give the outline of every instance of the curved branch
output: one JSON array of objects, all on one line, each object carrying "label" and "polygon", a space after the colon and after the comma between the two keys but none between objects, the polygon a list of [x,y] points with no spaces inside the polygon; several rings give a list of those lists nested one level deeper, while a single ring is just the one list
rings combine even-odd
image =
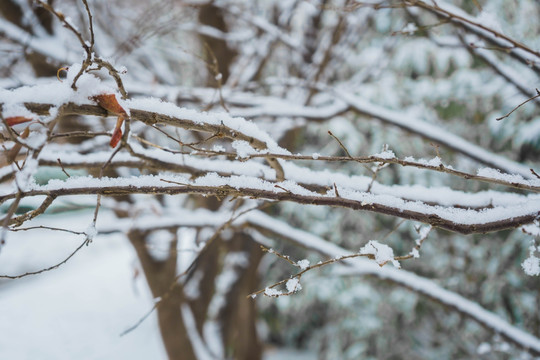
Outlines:
[{"label": "curved branch", "polygon": [[[356,192],[347,192],[351,198],[331,196],[318,196],[294,184],[289,190],[284,187],[277,188],[271,183],[262,183],[261,188],[251,188],[239,185],[239,182],[255,181],[261,183],[261,179],[244,177],[237,177],[212,179],[208,182],[217,184],[212,186],[189,184],[189,180],[181,178],[175,178],[165,183],[176,183],[178,186],[165,186],[157,178],[153,177],[141,177],[132,181],[126,179],[122,180],[123,185],[114,185],[115,179],[97,179],[87,178],[88,185],[84,187],[69,187],[69,178],[64,187],[55,182],[50,186],[46,186],[34,190],[21,192],[0,196],[0,203],[14,198],[43,195],[55,197],[72,195],[95,194],[111,196],[137,194],[193,194],[223,198],[228,196],[281,201],[290,201],[301,204],[332,206],[368,211],[421,222],[429,224],[433,226],[463,234],[484,233],[516,228],[522,225],[533,222],[540,214],[540,201],[530,201],[529,203],[483,210],[484,211],[466,210],[453,208],[447,209],[437,206],[432,206],[417,202],[410,202],[386,195],[378,195]],[[156,183],[151,186],[147,183]],[[460,217],[455,216],[459,213]]]}]

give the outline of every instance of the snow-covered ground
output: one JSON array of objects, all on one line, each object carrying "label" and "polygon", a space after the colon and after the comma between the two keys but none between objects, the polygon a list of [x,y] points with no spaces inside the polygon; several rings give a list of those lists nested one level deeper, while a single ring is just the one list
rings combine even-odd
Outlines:
[{"label": "snow-covered ground", "polygon": [[[52,271],[16,280],[0,281],[0,359],[165,359],[166,355],[160,336],[156,318],[153,314],[135,330],[121,337],[121,333],[139,320],[152,306],[151,296],[142,276],[134,279],[136,255],[123,235],[98,235],[88,247],[84,247],[63,266]],[[0,274],[16,274],[40,269],[54,264],[64,259],[83,241],[83,237],[54,231],[40,229],[9,234],[8,241],[0,254]],[[80,231],[87,227],[92,217],[92,213],[71,213],[70,215],[40,218],[39,224],[51,226],[61,226]],[[101,218],[107,218],[107,213],[100,213]]]}]

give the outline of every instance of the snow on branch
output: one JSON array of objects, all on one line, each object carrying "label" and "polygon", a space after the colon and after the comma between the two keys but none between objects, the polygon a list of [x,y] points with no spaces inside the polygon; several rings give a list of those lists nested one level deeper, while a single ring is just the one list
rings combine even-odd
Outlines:
[{"label": "snow on branch", "polygon": [[332,191],[324,195],[313,192],[291,181],[282,182],[277,187],[275,183],[248,176],[236,176],[224,177],[210,173],[193,181],[181,176],[159,176],[153,175],[128,178],[115,178],[71,177],[64,181],[52,180],[46,185],[33,185],[24,191],[5,193],[0,196],[0,203],[19,197],[46,195],[53,197],[88,194],[114,195],[135,194],[196,194],[221,198],[228,197],[242,197],[280,201],[290,201],[302,204],[336,206],[358,210],[364,210],[422,222],[441,228],[465,234],[489,232],[515,228],[534,221],[540,214],[540,200],[532,200],[522,204],[496,207],[480,210],[449,208],[431,205],[417,201],[405,201],[398,197],[363,192],[346,189],[340,190],[340,196],[336,196]]}]

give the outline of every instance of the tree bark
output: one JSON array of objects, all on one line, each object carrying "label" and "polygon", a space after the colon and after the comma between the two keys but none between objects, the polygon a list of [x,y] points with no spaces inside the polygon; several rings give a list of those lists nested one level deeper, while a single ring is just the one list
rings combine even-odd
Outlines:
[{"label": "tree bark", "polygon": [[157,311],[159,326],[165,348],[168,355],[169,359],[180,360],[187,360],[196,359],[182,318],[180,307],[183,300],[182,288],[176,281],[177,250],[176,248],[177,242],[176,238],[171,242],[169,256],[165,261],[158,261],[151,256],[146,246],[146,238],[148,234],[138,231],[132,231],[127,234],[129,239],[136,251],[145,275],[146,279],[154,298],[162,297],[156,310]]}]

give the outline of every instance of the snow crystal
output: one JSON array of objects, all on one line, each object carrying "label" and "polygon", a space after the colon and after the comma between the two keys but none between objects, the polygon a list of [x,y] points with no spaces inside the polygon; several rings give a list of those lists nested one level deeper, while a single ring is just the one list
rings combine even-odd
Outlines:
[{"label": "snow crystal", "polygon": [[540,275],[540,259],[535,256],[534,257],[534,253],[537,249],[534,240],[531,240],[531,246],[529,246],[529,257],[522,262],[521,266],[527,275],[532,276],[536,276]]},{"label": "snow crystal", "polygon": [[310,264],[309,260],[305,259],[299,261],[295,264],[302,270],[303,270],[307,269],[310,265]]},{"label": "snow crystal", "polygon": [[275,297],[282,295],[282,292],[278,290],[272,289],[274,288],[270,288],[266,287],[264,293],[266,296]]},{"label": "snow crystal", "polygon": [[412,254],[413,258],[418,258],[420,257],[419,252],[416,248],[413,248],[410,253],[411,256]]},{"label": "snow crystal", "polygon": [[540,258],[536,257],[533,253],[537,250],[534,241],[535,240],[531,241],[531,245],[529,248],[529,257],[523,261],[521,265],[525,273],[530,276],[536,276],[540,275]]},{"label": "snow crystal", "polygon": [[375,157],[381,158],[384,159],[392,159],[396,158],[396,157],[393,151],[387,149],[379,153],[372,155]]},{"label": "snow crystal", "polygon": [[298,278],[292,278],[288,280],[286,284],[286,289],[287,287],[288,292],[296,292],[302,289],[302,287],[300,283]]},{"label": "snow crystal", "polygon": [[388,262],[392,262],[395,267],[400,268],[400,263],[396,260],[394,260],[394,256],[393,249],[387,245],[382,244],[375,240],[370,240],[365,246],[360,249],[360,255],[373,255],[376,263],[382,266]]},{"label": "snow crystal", "polygon": [[441,158],[437,156],[429,160],[423,159],[415,159],[414,157],[408,156],[403,159],[403,160],[407,162],[411,162],[421,164],[423,165],[437,167],[443,165]]},{"label": "snow crystal", "polygon": [[440,166],[442,165],[442,161],[441,161],[440,157],[436,156],[427,162],[429,166]]},{"label": "snow crystal", "polygon": [[250,156],[251,155],[259,153],[246,141],[240,140],[239,140],[232,142],[232,146],[236,151],[238,158],[246,158]]},{"label": "snow crystal", "polygon": [[320,154],[318,153],[313,153],[312,156],[313,159],[316,160],[320,157]]},{"label": "snow crystal", "polygon": [[418,30],[417,26],[413,23],[409,23],[403,28],[402,32],[408,35],[412,35],[413,34]]},{"label": "snow crystal", "polygon": [[95,222],[92,222],[87,228],[85,231],[88,241],[92,242],[94,238],[97,234],[96,226]]}]

